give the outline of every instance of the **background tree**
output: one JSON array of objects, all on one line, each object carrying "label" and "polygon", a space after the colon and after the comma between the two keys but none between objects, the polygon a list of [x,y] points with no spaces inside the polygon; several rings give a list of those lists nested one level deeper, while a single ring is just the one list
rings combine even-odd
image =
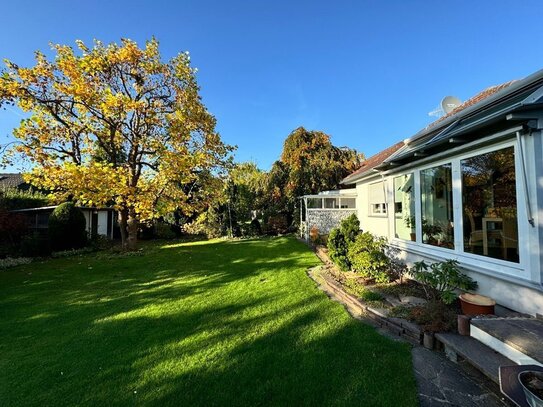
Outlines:
[{"label": "background tree", "polygon": [[267,193],[271,199],[269,207],[271,212],[281,213],[285,215],[289,224],[298,218],[294,214],[298,197],[307,194],[311,194],[326,190],[337,189],[341,180],[349,174],[358,169],[364,156],[351,148],[333,146],[330,140],[330,136],[320,131],[309,131],[302,127],[298,127],[286,138],[280,160],[274,163],[268,177]]},{"label": "background tree", "polygon": [[215,120],[202,103],[188,53],[181,53],[166,63],[162,62],[157,41],[152,38],[142,50],[131,40],[123,39],[120,45],[114,43],[106,45],[96,40],[92,48],[77,40],[77,49],[64,45],[52,45],[56,55],[54,61],[48,61],[43,53],[37,51],[35,67],[23,68],[9,61],[0,76],[0,103],[13,103],[32,115],[13,132],[19,142],[10,154],[20,153],[36,165],[28,178],[34,185],[51,191],[58,202],[72,198],[84,205],[112,205],[118,211],[123,245],[132,248],[136,245],[138,224],[179,208],[186,213],[191,213],[190,194],[184,187],[195,180],[201,171],[220,171],[233,148],[224,144],[215,130]]},{"label": "background tree", "polygon": [[251,162],[237,163],[231,170],[229,174],[230,186],[230,193],[229,197],[232,202],[232,209],[236,212],[238,221],[243,222],[247,222],[252,220],[255,213],[262,207],[265,200],[264,193],[266,177],[264,172],[257,167],[255,163]]},{"label": "background tree", "polygon": [[227,235],[236,237],[240,236],[249,229],[249,222],[253,220],[253,216],[258,216],[264,201],[266,200],[264,194],[266,178],[266,174],[252,162],[236,163],[231,167],[227,177],[221,180],[216,179],[213,191],[217,191],[211,204],[203,211],[199,215],[188,229],[192,232],[204,233],[209,237],[217,237],[223,235]]}]

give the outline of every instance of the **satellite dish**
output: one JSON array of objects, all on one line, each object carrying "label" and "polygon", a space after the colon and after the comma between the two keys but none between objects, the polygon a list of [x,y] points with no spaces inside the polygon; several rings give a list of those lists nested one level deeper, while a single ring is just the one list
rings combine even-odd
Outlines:
[{"label": "satellite dish", "polygon": [[448,114],[452,111],[457,107],[461,105],[462,102],[457,97],[451,96],[447,96],[442,99],[440,106],[441,104],[441,106],[442,111],[446,114]]}]

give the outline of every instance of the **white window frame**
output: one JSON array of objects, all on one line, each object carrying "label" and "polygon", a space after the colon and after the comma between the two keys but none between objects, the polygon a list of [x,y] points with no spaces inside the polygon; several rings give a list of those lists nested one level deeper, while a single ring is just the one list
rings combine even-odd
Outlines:
[{"label": "white window frame", "polygon": [[[387,203],[387,187],[386,189],[387,184],[386,179],[370,183],[367,188],[368,204],[368,217],[374,217],[385,218],[389,216],[388,212]],[[370,198],[371,196],[370,192],[370,188],[378,184],[383,191],[383,202],[372,202]],[[374,211],[374,205],[378,205],[381,210],[378,212]]]},{"label": "white window frame", "polygon": [[[439,167],[443,165],[450,164],[451,166],[452,187],[453,209],[453,224],[456,225],[455,200],[455,195],[456,189],[454,183],[454,159],[448,158],[433,163],[429,165],[423,167],[417,168],[419,175],[419,183],[417,187],[419,194],[419,205],[420,207],[418,212],[416,212],[416,220],[417,226],[420,226],[421,232],[421,238],[420,242],[425,246],[435,247],[441,250],[444,250],[449,253],[453,253],[457,250],[456,239],[456,233],[457,227],[454,228],[454,233],[453,240],[455,245],[453,249],[441,247],[425,243],[422,243],[423,234],[422,229],[422,198],[421,183],[420,173],[425,170],[434,168]],[[416,242],[419,242],[418,237]]]},{"label": "white window frame", "polygon": [[[394,181],[397,178],[404,177],[410,175],[412,175],[413,198],[415,201],[415,219],[417,219],[417,207],[416,203],[417,195],[416,190],[417,186],[415,178],[415,170],[411,170],[404,173],[391,175],[391,191],[392,213],[392,236],[396,239],[403,241],[413,242],[413,240],[396,237],[397,232],[396,227],[396,220],[402,218],[405,208],[402,207],[402,216],[396,216],[395,208],[396,202],[395,196],[396,192]],[[417,226],[418,222],[416,220],[415,227],[415,233],[416,235]]]},{"label": "white window frame", "polygon": [[[321,199],[321,206],[312,208],[307,207],[306,209],[309,211],[356,211],[356,203],[357,197],[348,195],[344,196],[328,196],[324,195],[321,197],[320,195],[319,197],[313,196],[305,198],[306,200],[313,199]],[[339,208],[325,208],[325,199],[334,199],[337,201]],[[354,207],[350,208],[341,208],[342,199],[354,199]]]},{"label": "white window frame", "polygon": [[[471,266],[475,269],[492,276],[496,276],[496,273],[531,280],[530,270],[529,235],[529,224],[526,215],[522,209],[526,207],[524,185],[521,179],[523,168],[519,153],[519,147],[517,141],[512,139],[485,146],[476,147],[472,150],[463,152],[434,161],[426,163],[418,167],[412,167],[400,172],[386,175],[393,180],[396,177],[413,173],[414,177],[416,225],[416,242],[394,237],[394,233],[391,234],[390,243],[400,248],[423,256],[447,259],[453,258],[459,260],[463,264]],[[468,158],[504,149],[512,146],[515,158],[515,176],[517,200],[518,241],[519,247],[519,263],[466,252],[464,250],[462,204],[462,184],[461,161]],[[426,169],[437,167],[444,164],[452,164],[452,183],[454,234],[454,249],[448,249],[422,243],[422,230],[421,217],[422,209],[420,177],[420,172]],[[388,213],[389,219],[394,223],[394,213]]]}]

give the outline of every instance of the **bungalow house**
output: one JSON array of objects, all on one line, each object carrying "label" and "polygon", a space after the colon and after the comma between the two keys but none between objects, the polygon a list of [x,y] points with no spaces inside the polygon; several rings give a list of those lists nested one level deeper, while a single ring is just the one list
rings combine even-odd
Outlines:
[{"label": "bungalow house", "polygon": [[534,315],[543,314],[543,69],[523,79],[488,88],[409,138],[387,149],[366,161],[364,166],[344,179],[341,183],[356,190],[356,211],[363,230],[387,237],[390,245],[398,250],[408,265],[420,260],[434,261],[456,259],[467,273],[479,283],[478,292],[494,298],[500,304],[514,310]]}]

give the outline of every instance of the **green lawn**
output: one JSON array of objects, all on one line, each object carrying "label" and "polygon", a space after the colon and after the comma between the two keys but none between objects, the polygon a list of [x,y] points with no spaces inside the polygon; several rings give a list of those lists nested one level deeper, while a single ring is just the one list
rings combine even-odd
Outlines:
[{"label": "green lawn", "polygon": [[144,255],[125,257],[103,254],[50,260],[0,272],[0,406],[118,405],[197,406],[230,405],[316,405],[413,406],[417,404],[409,347],[380,336],[371,328],[351,318],[340,305],[328,299],[306,275],[307,268],[317,264],[317,258],[302,244],[291,238],[243,241],[218,241],[145,245]]}]

